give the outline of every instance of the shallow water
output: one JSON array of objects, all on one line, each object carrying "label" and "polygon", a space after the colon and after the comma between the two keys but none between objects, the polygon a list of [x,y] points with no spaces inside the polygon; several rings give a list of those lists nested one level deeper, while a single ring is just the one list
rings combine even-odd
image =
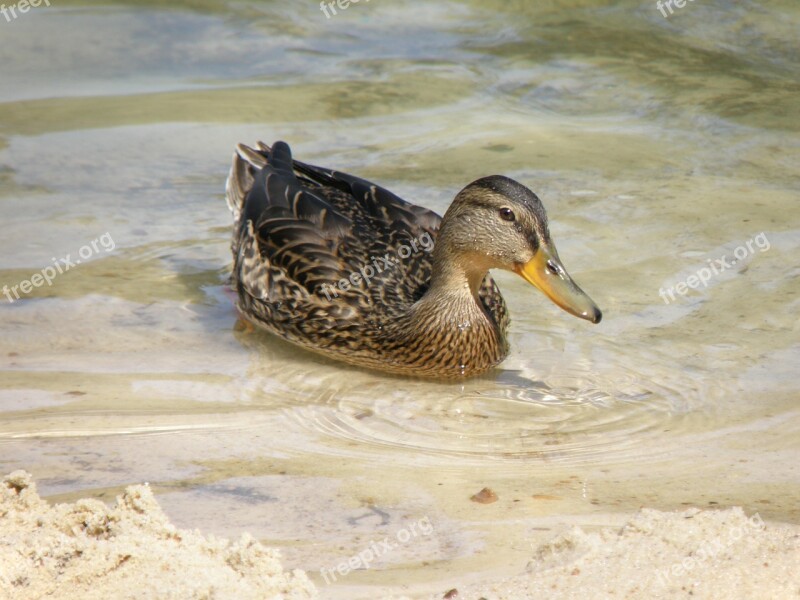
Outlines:
[{"label": "shallow water", "polygon": [[[308,569],[331,597],[372,597],[388,591],[445,589],[473,577],[522,571],[534,543],[567,525],[606,526],[639,507],[742,506],[767,518],[800,522],[798,296],[800,231],[797,3],[690,2],[666,20],[651,3],[616,2],[385,2],[374,0],[326,19],[317,4],[204,2],[84,4],[63,1],[0,23],[0,284],[11,287],[89,245],[83,261],[11,304],[0,296],[0,465],[4,472],[25,467],[53,501],[94,495],[109,500],[126,485],[149,480],[175,524],[230,536],[246,531],[283,550],[287,565]],[[512,274],[496,274],[512,313],[511,355],[494,374],[457,385],[409,380],[343,367],[241,327],[224,284],[230,266],[230,216],[224,203],[224,183],[234,143],[287,139],[300,159],[369,177],[409,199],[443,212],[457,190],[479,176],[499,172],[519,179],[543,197],[564,265],[605,312],[598,327],[569,317]],[[398,543],[371,564],[327,585],[318,575],[387,536]],[[729,266],[683,296],[666,291],[724,258]],[[488,485],[500,498],[493,504],[471,503],[470,496]],[[409,534],[411,526],[427,518],[434,532]]]}]

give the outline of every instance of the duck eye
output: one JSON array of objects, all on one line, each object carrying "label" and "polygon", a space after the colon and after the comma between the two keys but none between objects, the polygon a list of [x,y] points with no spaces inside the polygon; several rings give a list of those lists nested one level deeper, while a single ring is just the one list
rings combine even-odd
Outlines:
[{"label": "duck eye", "polygon": [[515,214],[511,209],[506,207],[507,208],[501,208],[499,211],[501,218],[507,221],[515,221]]}]

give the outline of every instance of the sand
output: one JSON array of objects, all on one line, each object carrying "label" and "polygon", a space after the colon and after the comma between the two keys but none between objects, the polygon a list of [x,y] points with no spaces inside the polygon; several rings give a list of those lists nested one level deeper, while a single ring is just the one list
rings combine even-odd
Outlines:
[{"label": "sand", "polygon": [[[234,542],[175,528],[164,514],[147,485],[129,486],[112,508],[92,498],[53,506],[40,498],[30,475],[22,470],[5,477],[0,488],[0,598],[22,600],[46,597],[70,600],[153,598],[198,599],[304,599],[320,597],[314,586],[302,571],[284,572],[276,550],[267,549],[246,534]],[[564,599],[622,598],[763,599],[800,599],[800,526],[766,522],[757,514],[748,517],[740,508],[720,510],[690,509],[679,513],[643,509],[623,527],[588,533],[577,527],[538,547],[523,574],[502,580],[459,586],[453,599],[509,600],[531,598]],[[442,598],[448,590],[443,589],[428,598]]]},{"label": "sand", "polygon": [[[505,580],[457,588],[459,593],[455,600],[484,598],[488,600],[527,599],[567,600],[606,599],[779,600],[800,598],[800,526],[768,523],[755,514],[748,518],[739,507],[722,510],[706,510],[692,509],[681,512],[666,512],[644,509],[630,519],[624,527],[588,533],[577,527],[539,547],[524,574]],[[442,594],[429,597],[440,599]]]},{"label": "sand", "polygon": [[129,486],[112,508],[97,500],[83,499],[71,504],[50,505],[39,497],[30,475],[16,470],[0,484],[0,598],[22,600],[50,597],[61,600],[78,599],[223,599],[262,600],[272,598],[305,599],[318,597],[314,587],[303,572],[286,573],[281,567],[277,551],[265,548],[246,534],[234,542],[176,528],[171,525],[147,485]]}]

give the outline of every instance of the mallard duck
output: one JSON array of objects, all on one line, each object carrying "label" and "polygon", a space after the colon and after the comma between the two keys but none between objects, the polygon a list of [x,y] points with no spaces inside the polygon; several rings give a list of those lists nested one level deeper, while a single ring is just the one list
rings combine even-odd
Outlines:
[{"label": "mallard duck", "polygon": [[500,363],[508,354],[508,312],[503,297],[488,271],[495,268],[513,271],[544,292],[556,304],[572,314],[597,324],[602,317],[599,308],[573,281],[563,267],[549,233],[545,210],[538,196],[517,181],[500,175],[479,178],[460,191],[443,217],[405,201],[378,185],[352,175],[295,161],[286,142],[275,142],[271,148],[260,141],[255,147],[238,145],[226,186],[227,201],[234,218],[232,242],[233,266],[231,282],[238,296],[237,307],[245,319],[297,345],[341,361],[386,372],[442,378],[462,378],[486,372]]}]

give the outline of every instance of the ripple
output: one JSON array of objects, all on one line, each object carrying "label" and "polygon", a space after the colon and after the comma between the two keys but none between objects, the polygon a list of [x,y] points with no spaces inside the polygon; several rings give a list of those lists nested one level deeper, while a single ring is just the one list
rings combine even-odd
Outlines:
[{"label": "ripple", "polygon": [[525,460],[576,464],[649,460],[669,452],[665,446],[647,441],[668,431],[674,434],[691,427],[703,393],[688,377],[668,385],[638,369],[642,364],[657,364],[650,355],[628,370],[621,370],[617,359],[609,359],[615,368],[607,373],[587,361],[573,361],[569,368],[559,365],[553,374],[537,378],[511,370],[500,371],[495,377],[470,380],[459,385],[386,377],[358,371],[343,372],[340,366],[322,361],[308,369],[291,360],[293,352],[266,350],[270,373],[259,376],[260,366],[247,374],[250,384],[257,382],[254,400],[262,394],[273,403],[280,388],[280,406],[292,429],[313,435],[298,436],[307,443],[310,437],[323,446],[320,453],[353,456],[387,455],[387,451],[396,450],[396,460],[412,464],[418,460],[439,463],[445,469],[455,457],[461,465],[490,463],[516,465]]},{"label": "ripple", "polygon": [[598,388],[585,387],[568,391],[542,386],[541,389],[508,389],[491,393],[475,391],[437,399],[366,400],[351,398],[320,406],[306,406],[289,409],[296,423],[328,436],[365,444],[365,448],[376,445],[421,451],[446,458],[456,457],[478,461],[517,461],[525,459],[576,463],[597,460],[599,454],[620,459],[643,458],[642,454],[633,452],[644,436],[660,432],[669,413],[664,402],[643,401],[629,398],[615,398]]}]

